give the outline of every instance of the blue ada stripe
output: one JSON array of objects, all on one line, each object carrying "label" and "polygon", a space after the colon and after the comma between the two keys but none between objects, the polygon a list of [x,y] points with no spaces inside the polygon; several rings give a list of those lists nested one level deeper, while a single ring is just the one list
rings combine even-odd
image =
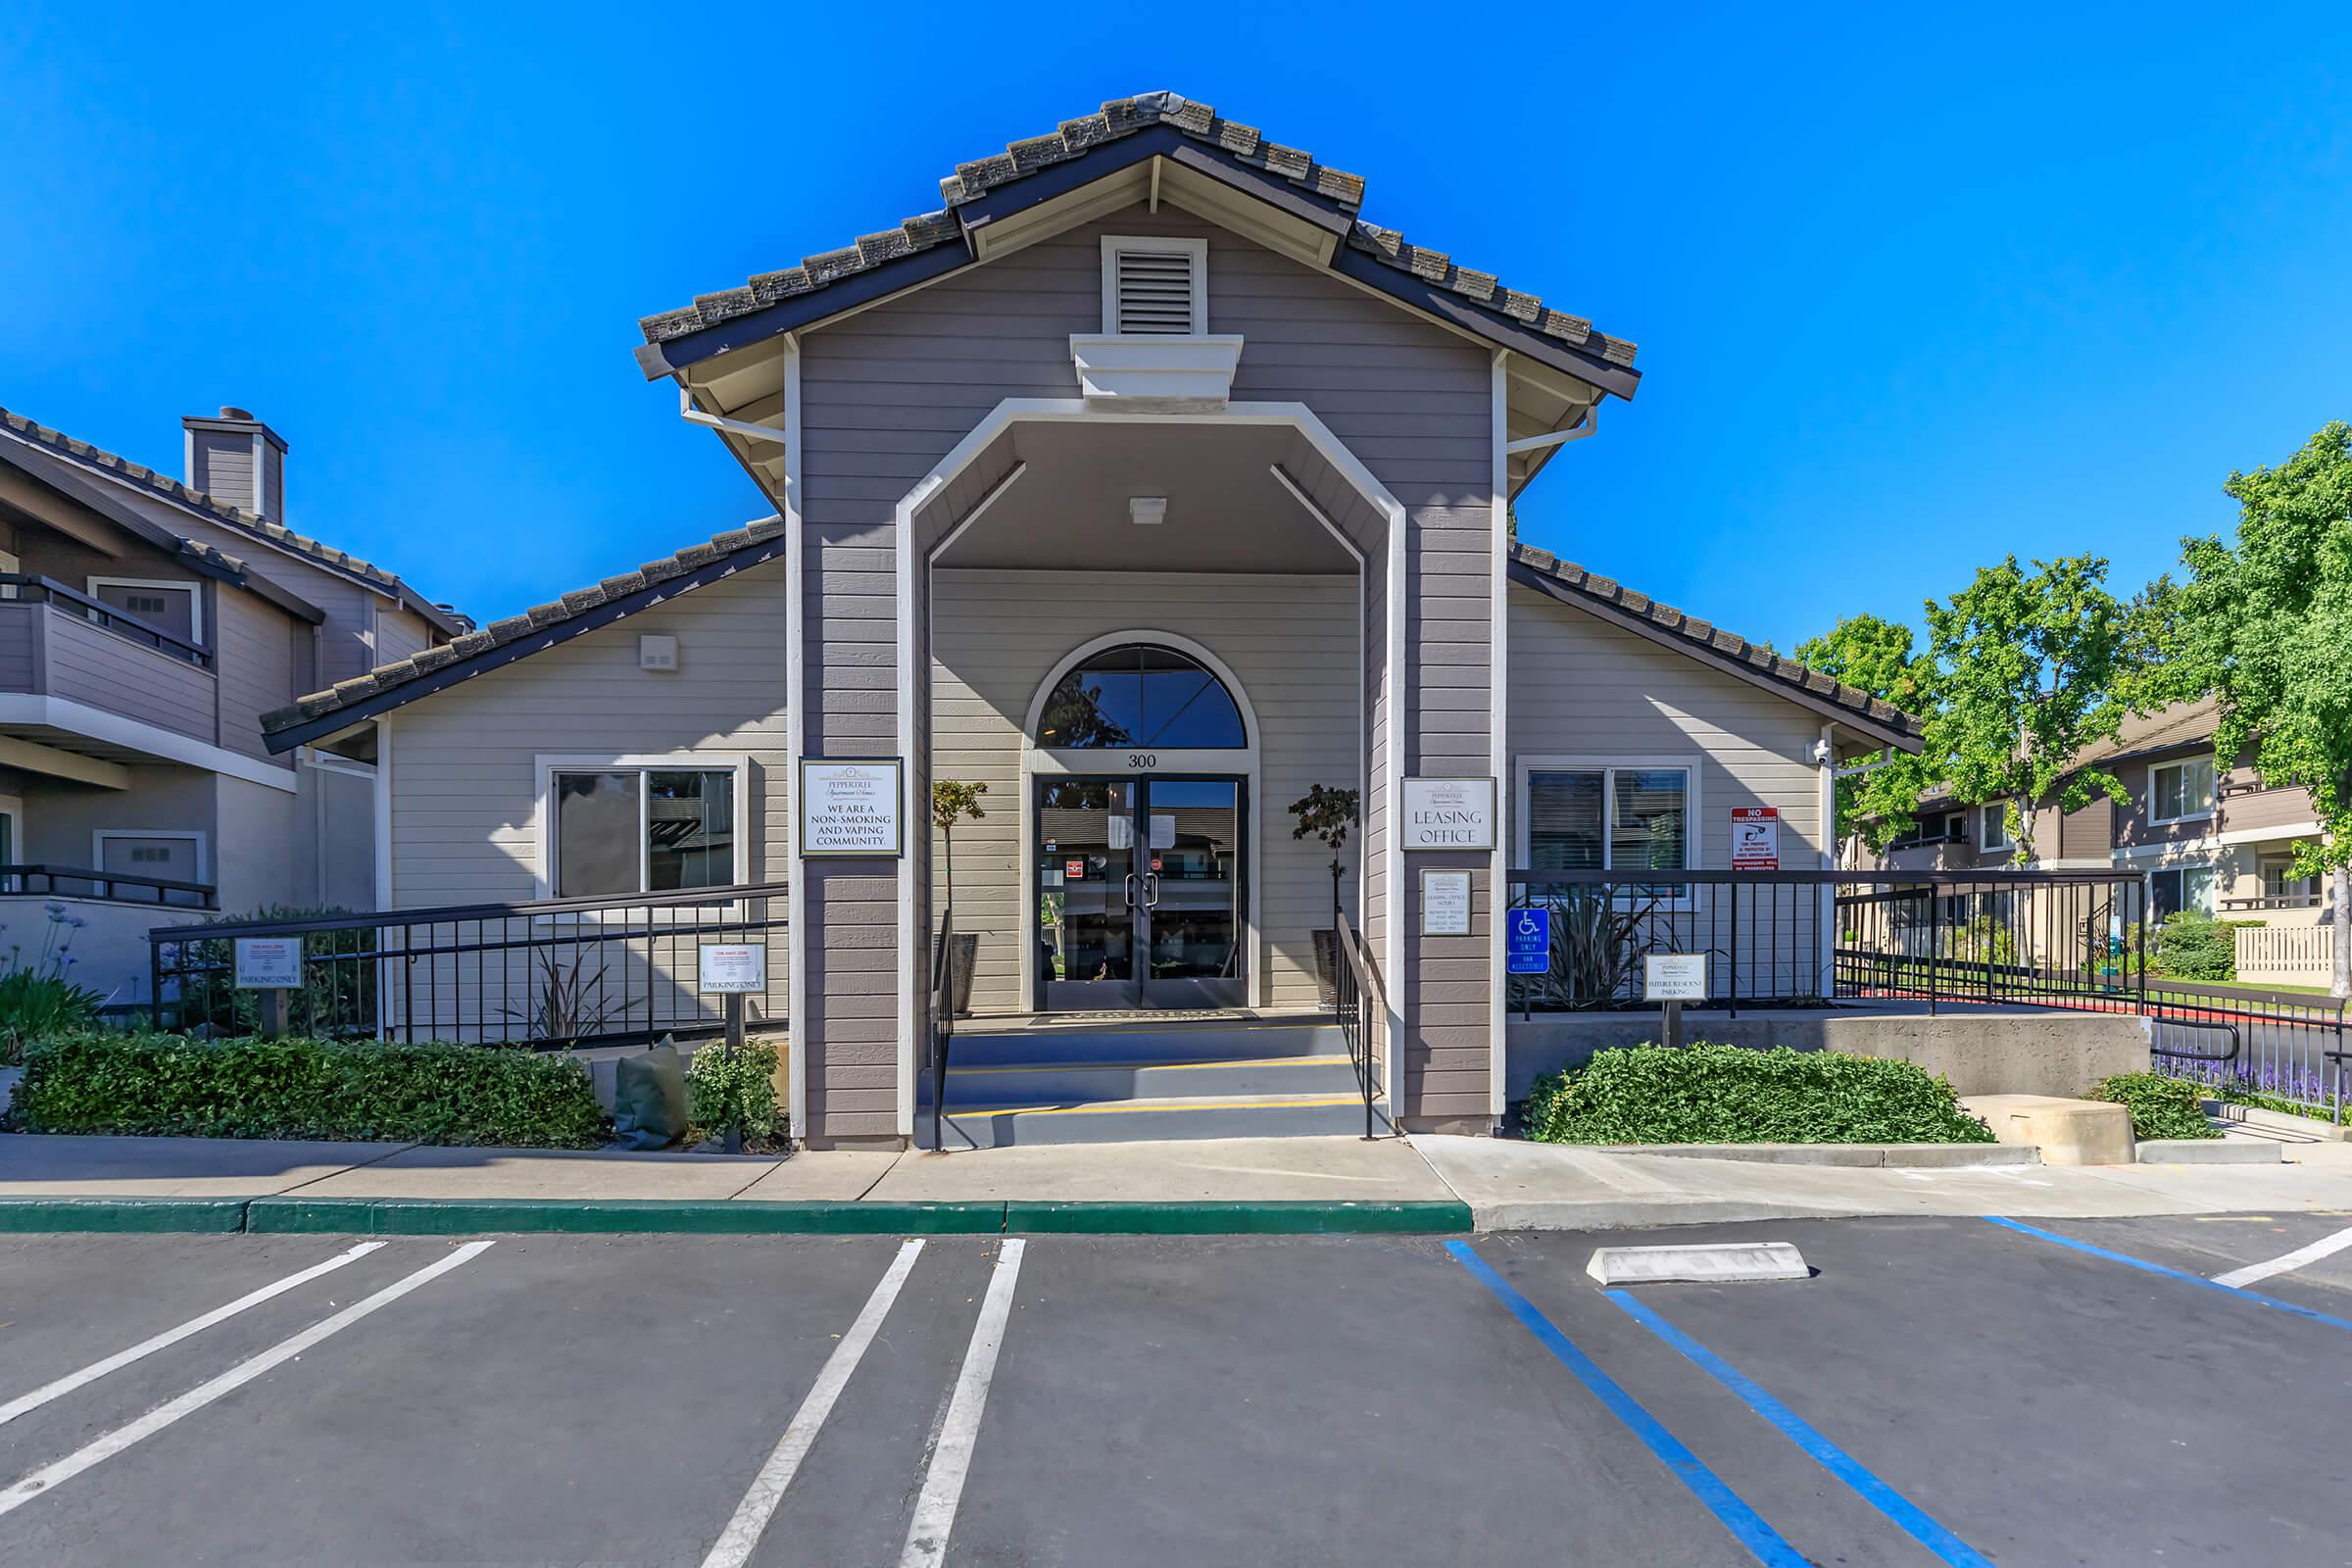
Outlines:
[{"label": "blue ada stripe", "polygon": [[1902,1495],[1770,1394],[1721,1357],[1621,1289],[1604,1292],[1604,1296],[1639,1322],[1746,1402],[1750,1408],[1942,1561],[1957,1568],[1995,1568],[1991,1561]]},{"label": "blue ada stripe", "polygon": [[1448,1241],[1446,1247],[1596,1398],[1649,1448],[1759,1561],[1775,1568],[1810,1568],[1810,1563],[1632,1396],[1623,1390],[1520,1293],[1462,1241]]},{"label": "blue ada stripe", "polygon": [[2000,1216],[1984,1216],[1990,1224],[2139,1270],[2178,1280],[2242,1300],[2351,1332],[2352,1321],[2276,1298],[2221,1284],[2199,1275],[2142,1259]]}]

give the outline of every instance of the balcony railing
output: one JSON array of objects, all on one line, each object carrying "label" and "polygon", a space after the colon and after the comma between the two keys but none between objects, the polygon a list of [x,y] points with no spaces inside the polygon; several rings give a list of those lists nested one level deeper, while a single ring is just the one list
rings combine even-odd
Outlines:
[{"label": "balcony railing", "polygon": [[2227,912],[2319,908],[2324,900],[2317,889],[2307,893],[2276,894],[2221,899],[2218,907]]},{"label": "balcony railing", "polygon": [[24,895],[82,899],[196,909],[217,908],[217,891],[212,885],[86,868],[36,863],[0,864],[0,895]]},{"label": "balcony railing", "polygon": [[0,572],[0,602],[41,603],[208,671],[215,661],[211,650],[103,603],[63,583],[44,576]]}]

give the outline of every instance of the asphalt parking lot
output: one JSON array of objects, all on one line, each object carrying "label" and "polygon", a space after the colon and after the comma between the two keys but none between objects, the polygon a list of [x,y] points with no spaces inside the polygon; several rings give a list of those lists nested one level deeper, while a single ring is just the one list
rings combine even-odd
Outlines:
[{"label": "asphalt parking lot", "polygon": [[[1292,1564],[1481,1560],[1561,1563],[2110,1564],[2203,1559],[2338,1565],[2352,1554],[2332,1508],[2350,1468],[2342,1436],[2352,1333],[2352,1214],[2112,1221],[1839,1220],[1633,1233],[1396,1238],[602,1238],[0,1237],[0,1562],[487,1564]],[[1797,1284],[1600,1289],[1583,1272],[1593,1246],[1730,1240],[1792,1241],[1818,1272]],[[2202,1281],[2295,1260],[2233,1289]]]}]

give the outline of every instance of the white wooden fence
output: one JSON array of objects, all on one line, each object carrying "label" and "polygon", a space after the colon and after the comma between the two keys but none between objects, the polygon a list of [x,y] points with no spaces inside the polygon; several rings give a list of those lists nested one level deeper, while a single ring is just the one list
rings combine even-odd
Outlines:
[{"label": "white wooden fence", "polygon": [[2331,926],[2321,925],[2309,927],[2246,926],[2235,930],[2236,970],[2239,981],[2250,984],[2327,985],[2332,972],[2333,931]]}]

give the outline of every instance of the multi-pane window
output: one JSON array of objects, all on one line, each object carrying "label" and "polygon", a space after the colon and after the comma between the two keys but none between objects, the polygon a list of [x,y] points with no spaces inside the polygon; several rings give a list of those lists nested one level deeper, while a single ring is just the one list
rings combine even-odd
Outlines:
[{"label": "multi-pane window", "polygon": [[1980,842],[1981,849],[1987,852],[1998,852],[2013,849],[2014,841],[2009,833],[2007,814],[2008,808],[2005,803],[1992,803],[1982,808],[1982,836]]},{"label": "multi-pane window", "polygon": [[2212,866],[2184,866],[2154,871],[2150,877],[2152,913],[2155,920],[2161,921],[2175,913],[2192,911],[2210,916],[2215,910],[2215,874]]},{"label": "multi-pane window", "polygon": [[2210,758],[2157,766],[2150,771],[2151,819],[2158,823],[2212,816],[2214,807],[2215,769]]},{"label": "multi-pane window", "polygon": [[735,826],[736,774],[732,768],[624,767],[553,769],[549,794],[554,820],[552,894],[564,899],[729,886],[740,882]]},{"label": "multi-pane window", "polygon": [[1527,778],[1528,866],[1535,870],[1682,870],[1690,864],[1688,768],[1629,765],[1532,769]]}]

